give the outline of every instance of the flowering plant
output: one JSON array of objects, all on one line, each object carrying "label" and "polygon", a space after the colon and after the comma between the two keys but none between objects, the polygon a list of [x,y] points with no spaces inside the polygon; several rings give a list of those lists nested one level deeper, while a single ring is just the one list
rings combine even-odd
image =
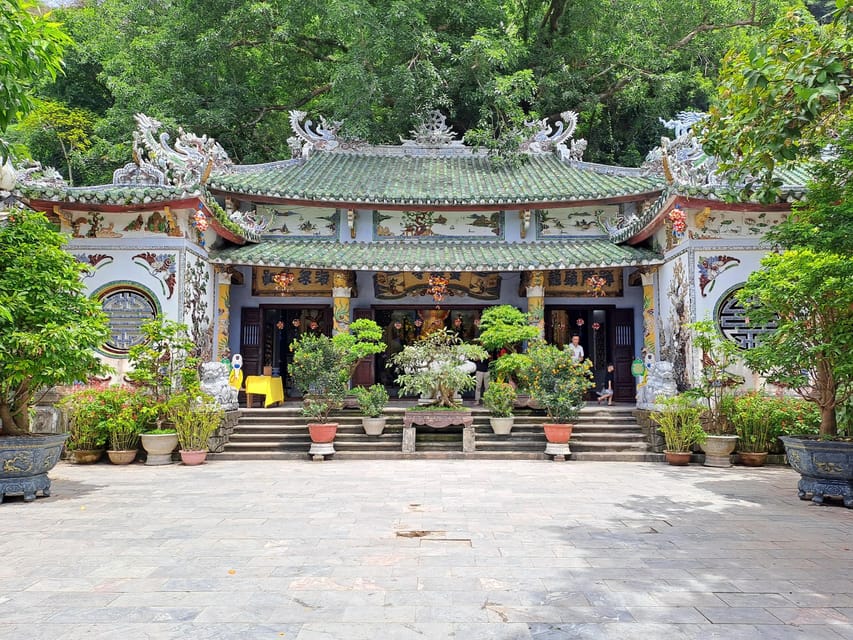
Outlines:
[{"label": "flowering plant", "polygon": [[584,403],[584,397],[587,390],[593,387],[592,364],[589,359],[579,362],[573,360],[571,350],[546,344],[543,340],[532,343],[527,354],[531,362],[528,372],[528,385],[530,393],[534,400],[545,409],[550,419],[558,423],[566,423],[577,417]]}]

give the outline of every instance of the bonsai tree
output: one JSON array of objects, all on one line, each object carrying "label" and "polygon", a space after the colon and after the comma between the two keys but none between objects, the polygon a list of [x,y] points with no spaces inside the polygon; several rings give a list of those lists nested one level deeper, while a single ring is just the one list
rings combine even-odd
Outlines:
[{"label": "bonsai tree", "polygon": [[681,394],[670,397],[658,397],[656,403],[661,409],[652,413],[651,417],[658,425],[664,437],[667,451],[677,453],[688,453],[694,444],[703,444],[706,439],[706,434],[701,425],[700,418],[703,411],[689,395]]},{"label": "bonsai tree", "polygon": [[531,363],[528,373],[530,394],[541,407],[545,409],[550,420],[555,423],[561,424],[568,423],[577,418],[584,403],[584,396],[589,389],[594,387],[591,361],[587,359],[580,362],[573,360],[571,351],[538,340],[531,344],[528,353]]},{"label": "bonsai tree", "polygon": [[693,348],[701,351],[701,371],[696,385],[686,393],[691,396],[704,399],[706,406],[704,418],[706,432],[717,435],[728,434],[732,431],[725,408],[734,394],[734,389],[744,383],[742,378],[728,370],[740,360],[740,352],[736,344],[721,335],[712,321],[704,320],[688,324],[687,328],[693,332]]},{"label": "bonsai tree", "polygon": [[86,269],[62,248],[68,238],[54,230],[43,214],[21,210],[12,212],[0,225],[0,310],[0,370],[0,434],[21,435],[29,432],[30,407],[39,393],[57,385],[74,383],[104,372],[105,368],[93,351],[109,338],[108,320],[97,301],[86,297],[80,275]]},{"label": "bonsai tree", "polygon": [[364,358],[384,352],[386,348],[383,338],[383,330],[375,321],[365,318],[354,320],[350,325],[348,333],[339,333],[332,338],[332,342],[345,356],[345,360],[351,377],[359,363]]},{"label": "bonsai tree", "polygon": [[303,393],[303,414],[313,418],[318,422],[326,422],[331,411],[341,406],[346,392],[350,375],[351,357],[339,343],[324,335],[314,335],[306,332],[296,342],[291,369],[294,382]]},{"label": "bonsai tree", "polygon": [[480,333],[478,340],[487,351],[496,354],[496,359],[491,363],[490,368],[499,382],[510,382],[517,385],[523,377],[523,372],[529,364],[527,356],[518,352],[524,341],[536,339],[539,334],[538,327],[530,324],[529,315],[510,305],[499,305],[485,309],[480,319]]},{"label": "bonsai tree", "polygon": [[396,380],[402,394],[409,395],[419,394],[432,399],[428,406],[454,408],[460,406],[455,398],[457,393],[474,388],[476,380],[464,367],[465,361],[478,361],[488,357],[486,350],[481,346],[464,342],[452,332],[444,329],[434,331],[420,341],[404,347],[402,351],[391,358],[389,364],[402,372]]}]

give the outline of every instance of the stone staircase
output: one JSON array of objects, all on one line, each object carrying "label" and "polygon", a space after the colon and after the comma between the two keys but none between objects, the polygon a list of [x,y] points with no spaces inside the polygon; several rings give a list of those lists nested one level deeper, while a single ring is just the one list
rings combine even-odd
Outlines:
[{"label": "stone staircase", "polygon": [[[463,454],[461,426],[438,430],[418,428],[415,454],[402,454],[402,426],[404,407],[388,407],[385,412],[387,426],[382,436],[367,436],[361,426],[361,416],[354,410],[344,410],[334,414],[333,419],[339,426],[335,441],[336,459],[477,458],[484,459],[543,459],[546,442],[542,428],[544,415],[527,410],[518,412],[511,436],[498,436],[492,432],[486,411],[479,407],[472,408],[476,435],[476,452]],[[306,426],[306,418],[301,413],[298,401],[283,407],[262,409],[242,409],[237,424],[222,452],[211,456],[216,459],[307,459],[310,442]],[[663,455],[650,452],[640,428],[633,416],[632,405],[602,407],[592,404],[584,408],[576,421],[570,443],[572,460],[627,461],[663,461]]]}]

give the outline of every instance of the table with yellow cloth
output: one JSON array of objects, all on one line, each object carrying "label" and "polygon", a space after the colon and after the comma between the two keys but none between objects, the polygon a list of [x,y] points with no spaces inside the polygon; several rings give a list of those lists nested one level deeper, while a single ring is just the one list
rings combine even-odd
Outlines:
[{"label": "table with yellow cloth", "polygon": [[248,408],[252,407],[253,399],[253,395],[262,393],[265,397],[264,407],[268,407],[275,404],[284,402],[284,391],[281,377],[263,376],[247,376],[245,379],[246,405]]}]

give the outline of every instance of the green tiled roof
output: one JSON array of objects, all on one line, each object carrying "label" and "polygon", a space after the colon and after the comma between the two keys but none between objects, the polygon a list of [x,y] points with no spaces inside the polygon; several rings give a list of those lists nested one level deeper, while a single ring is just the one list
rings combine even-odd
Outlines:
[{"label": "green tiled roof", "polygon": [[171,201],[202,196],[202,189],[199,185],[187,186],[158,185],[154,186],[140,185],[109,185],[85,187],[53,186],[37,184],[20,184],[16,190],[23,198],[58,202],[115,205],[127,206]]},{"label": "green tiled roof", "polygon": [[325,269],[420,271],[455,270],[482,271],[506,271],[651,265],[662,264],[663,260],[658,254],[644,249],[614,244],[605,239],[542,241],[533,243],[479,242],[382,241],[367,243],[360,242],[340,243],[333,241],[297,240],[265,241],[258,244],[229,248],[211,252],[211,263]]},{"label": "green tiled roof", "polygon": [[306,160],[239,168],[235,173],[211,175],[208,188],[234,193],[322,203],[337,203],[445,206],[450,205],[517,206],[546,202],[567,202],[595,200],[652,193],[664,188],[663,178],[639,176],[637,171],[607,168],[611,171],[574,166],[554,155],[532,156],[518,168],[492,169],[487,157],[475,155],[450,157],[387,156],[362,153],[315,153]]}]

